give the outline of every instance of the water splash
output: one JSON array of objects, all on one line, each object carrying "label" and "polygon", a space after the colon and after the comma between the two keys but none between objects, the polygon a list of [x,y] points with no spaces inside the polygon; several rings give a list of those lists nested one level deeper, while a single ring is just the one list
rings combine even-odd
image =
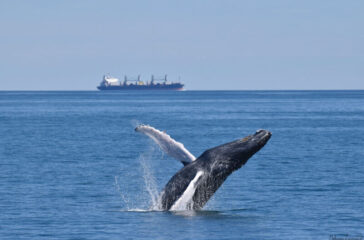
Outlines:
[{"label": "water splash", "polygon": [[114,180],[114,184],[118,193],[119,193],[121,199],[123,204],[125,205],[126,209],[130,209],[131,208],[130,204],[130,200],[126,194],[121,190],[121,186],[119,182],[120,176],[115,176]]},{"label": "water splash", "polygon": [[143,176],[145,188],[148,194],[149,194],[149,198],[151,202],[149,205],[151,206],[149,210],[159,210],[160,208],[159,193],[155,177],[151,167],[148,160],[150,160],[149,157],[151,155],[144,153],[142,154],[141,154],[139,158],[140,162],[143,172]]},{"label": "water splash", "polygon": [[[122,182],[130,176],[115,176],[114,181],[115,188],[118,193],[120,197],[122,207],[121,211],[160,211],[160,201],[158,187],[156,179],[151,164],[157,150],[160,154],[160,151],[154,145],[150,145],[145,152],[141,153],[137,160],[140,166],[140,174],[135,173],[131,176],[132,178],[128,184],[122,184]],[[127,170],[122,172],[129,175]],[[162,157],[159,153],[157,157]]]}]

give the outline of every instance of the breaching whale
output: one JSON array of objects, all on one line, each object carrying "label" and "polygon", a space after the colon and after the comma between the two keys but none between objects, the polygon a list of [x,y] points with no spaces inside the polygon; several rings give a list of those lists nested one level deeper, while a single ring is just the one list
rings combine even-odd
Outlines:
[{"label": "breaching whale", "polygon": [[262,148],[271,137],[271,133],[266,130],[259,130],[254,134],[213,148],[205,151],[202,155],[196,158],[180,143],[171,138],[169,135],[148,125],[140,125],[134,130],[145,134],[155,141],[167,154],[181,161],[185,165],[168,182],[162,191],[159,197],[158,209],[175,211],[182,210],[197,210],[201,209],[231,173],[242,167],[248,160],[252,156]]}]

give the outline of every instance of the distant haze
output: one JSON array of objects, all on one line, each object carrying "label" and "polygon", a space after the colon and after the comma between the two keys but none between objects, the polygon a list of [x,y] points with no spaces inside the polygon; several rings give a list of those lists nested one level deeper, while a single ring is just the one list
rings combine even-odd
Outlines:
[{"label": "distant haze", "polygon": [[339,1],[333,0],[314,1],[310,0],[302,1],[277,0],[227,1],[208,0],[204,1],[84,1],[0,1],[0,90],[95,90],[101,79],[103,74],[108,73],[120,79],[126,74],[132,77],[141,74],[143,80],[149,80],[151,74],[158,76],[168,74],[170,80],[177,81],[179,77],[189,90],[301,89],[364,89],[364,0]]}]

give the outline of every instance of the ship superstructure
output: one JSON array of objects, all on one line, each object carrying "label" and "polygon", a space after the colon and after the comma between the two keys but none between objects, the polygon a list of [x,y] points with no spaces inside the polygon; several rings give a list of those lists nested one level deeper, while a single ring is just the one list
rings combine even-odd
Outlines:
[{"label": "ship superstructure", "polygon": [[183,90],[184,84],[177,82],[169,82],[166,75],[162,78],[155,78],[153,74],[151,77],[151,80],[146,82],[142,81],[140,75],[137,76],[137,78],[129,78],[126,76],[124,77],[124,81],[120,81],[116,78],[109,75],[104,75],[101,83],[97,88],[100,90]]}]

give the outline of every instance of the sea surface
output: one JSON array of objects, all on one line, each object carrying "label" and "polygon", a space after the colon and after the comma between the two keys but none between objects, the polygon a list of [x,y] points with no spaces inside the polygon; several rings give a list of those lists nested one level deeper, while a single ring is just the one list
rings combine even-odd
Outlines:
[{"label": "sea surface", "polygon": [[[336,237],[364,237],[364,91],[191,91],[173,92],[163,91],[99,92],[95,91],[67,92],[11,92],[1,91],[0,96],[0,239],[195,239],[328,239]],[[258,129],[266,129],[272,132],[272,137],[265,147],[250,159],[245,166],[231,175],[204,208],[200,211],[162,212],[149,210],[157,194],[174,174],[182,167],[181,163],[165,155],[150,139],[133,130],[140,123],[148,124],[166,132],[197,156],[207,149],[252,134]]]}]

